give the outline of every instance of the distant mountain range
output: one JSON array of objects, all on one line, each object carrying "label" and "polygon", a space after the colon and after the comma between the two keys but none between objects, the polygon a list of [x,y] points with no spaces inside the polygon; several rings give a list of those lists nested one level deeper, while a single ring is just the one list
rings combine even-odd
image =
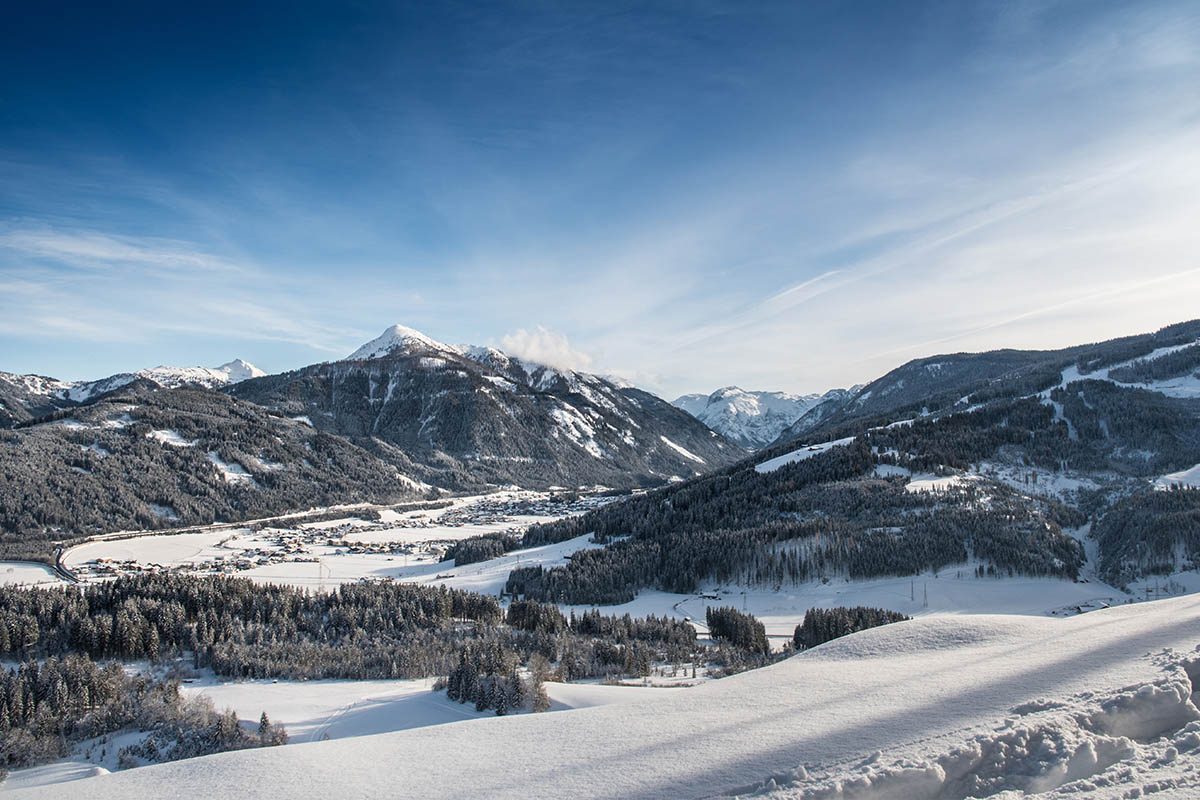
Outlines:
[{"label": "distant mountain range", "polygon": [[1073,537],[1092,536],[1100,574],[1115,584],[1200,563],[1200,492],[1158,490],[1200,482],[1200,327],[1198,320],[1139,336],[1057,350],[951,354],[912,361],[864,386],[814,397],[728,389],[671,403],[610,378],[540,365],[485,347],[449,345],[397,325],[343,359],[269,376],[240,361],[211,370],[158,368],[80,384],[33,376],[0,375],[7,430],[0,431],[0,542],[9,553],[44,554],[48,542],[97,531],[247,519],[289,509],[360,500],[380,502],[511,484],[532,488],[677,484],[536,534],[535,542],[592,532],[609,545],[585,560],[594,574],[522,575],[509,588],[515,593],[557,598],[570,587],[577,603],[614,602],[647,585],[687,592],[708,576],[770,581],[835,574],[884,576],[968,561],[981,570],[1077,577],[1085,551]]},{"label": "distant mountain range", "polygon": [[443,344],[404,326],[394,326],[343,360],[309,366],[299,370],[244,381],[229,387],[227,393],[291,417],[303,417],[318,429],[342,436],[388,461],[417,470],[423,480],[439,485],[463,488],[488,484],[517,484],[528,487],[602,485],[615,486],[648,485],[691,476],[732,463],[746,452],[657,396],[606,377],[530,363],[492,348]]},{"label": "distant mountain range", "polygon": [[38,375],[23,375],[0,372],[0,427],[8,427],[65,408],[77,406],[109,393],[138,382],[151,387],[163,388],[200,387],[213,389],[267,374],[246,361],[236,359],[218,367],[175,367],[161,366],[130,373],[120,373],[96,380],[69,382]]},{"label": "distant mountain range", "polygon": [[67,382],[39,376],[0,373],[0,461],[0,542],[9,553],[44,557],[48,541],[103,531],[247,519],[291,509],[355,501],[392,502],[444,491],[475,491],[502,485],[532,488],[602,486],[629,488],[682,480],[739,461],[747,452],[657,396],[609,378],[531,363],[490,348],[445,345],[409,328],[394,326],[344,359],[271,376],[240,360],[215,368],[153,368],[93,381]]},{"label": "distant mountain range", "polygon": [[803,395],[766,391],[748,391],[736,386],[729,386],[708,394],[686,394],[675,399],[672,404],[683,409],[726,438],[750,450],[758,450],[775,442],[782,433],[813,408],[823,403],[844,401],[858,389],[835,389],[822,394],[807,394]]}]

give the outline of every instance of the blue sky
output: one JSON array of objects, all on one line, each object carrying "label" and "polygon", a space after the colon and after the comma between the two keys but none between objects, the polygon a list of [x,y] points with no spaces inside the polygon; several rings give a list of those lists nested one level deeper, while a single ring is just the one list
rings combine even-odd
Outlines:
[{"label": "blue sky", "polygon": [[811,391],[868,380],[910,358],[946,351],[1066,345],[1148,330],[1200,314],[1200,9],[1191,2],[398,4],[147,4],[27,5],[10,12],[0,39],[0,369],[83,379],[160,363],[213,365],[241,356],[273,372],[343,356],[396,321],[448,341],[499,345],[561,364],[619,373],[666,395],[725,386]]}]

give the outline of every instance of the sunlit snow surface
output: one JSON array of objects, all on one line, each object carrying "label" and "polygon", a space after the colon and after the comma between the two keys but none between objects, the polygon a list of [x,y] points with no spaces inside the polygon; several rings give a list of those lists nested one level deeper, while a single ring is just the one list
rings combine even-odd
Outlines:
[{"label": "sunlit snow surface", "polygon": [[1200,674],[1200,599],[1188,597],[1105,610],[1065,619],[1008,616],[930,617],[870,630],[831,643],[778,664],[686,690],[645,690],[637,701],[555,714],[492,717],[385,734],[232,753],[138,769],[64,785],[15,792],[13,796],[114,798],[202,796],[207,798],[450,797],[522,798],[539,797],[623,798],[704,797],[733,793],[812,798],[921,798],[987,796],[1006,790],[1040,792],[1043,796],[1116,798],[1153,786],[1157,797],[1194,797],[1199,788],[1200,725],[1188,673]]},{"label": "sunlit snow surface", "polygon": [[1165,475],[1158,478],[1153,482],[1156,489],[1168,489],[1174,487],[1200,487],[1200,464],[1189,469],[1178,472]]},{"label": "sunlit snow surface", "polygon": [[[870,774],[866,788],[912,779],[940,786],[937,769],[922,765],[911,775],[895,759],[924,763],[984,736],[1008,715],[1005,704],[1035,703],[1033,719],[1092,703],[1074,696],[1084,682],[1065,676],[1068,661],[1102,685],[1130,684],[1159,668],[1144,659],[1146,637],[1164,618],[1157,603],[1087,614],[1079,620],[1137,617],[1147,628],[1119,621],[1130,637],[1126,650],[1107,638],[1102,657],[1089,666],[1080,650],[1094,637],[1092,623],[1050,619],[1128,602],[1129,597],[1101,583],[1032,578],[976,578],[972,563],[918,576],[850,582],[840,579],[744,590],[742,586],[709,584],[691,596],[646,590],[630,603],[602,608],[604,613],[657,614],[690,619],[704,637],[706,607],[744,607],[764,622],[775,650],[782,647],[809,607],[879,605],[922,618],[885,635],[872,630],[766,670],[683,689],[562,685],[549,686],[554,709],[570,713],[496,719],[431,692],[428,681],[218,681],[209,676],[184,686],[253,722],[263,710],[290,729],[294,743],[283,750],[308,755],[244,754],[145,768],[85,783],[88,765],[64,763],[15,774],[9,789],[74,779],[42,796],[109,796],[108,781],[135,796],[173,796],[205,780],[198,764],[216,765],[211,797],[234,797],[233,772],[244,769],[257,794],[308,797],[334,792],[336,764],[347,763],[338,796],[390,795],[379,764],[405,779],[405,796],[485,796],[684,797],[734,790],[775,791],[765,782],[776,776],[778,791],[797,792],[824,786],[814,797],[839,797],[837,783],[856,769]],[[329,520],[221,526],[195,532],[97,541],[68,551],[64,561],[88,580],[105,580],[106,572],[165,568],[240,575],[256,580],[320,589],[366,578],[391,578],[499,593],[510,570],[521,564],[563,565],[570,553],[594,545],[587,536],[462,567],[438,559],[443,545],[479,533],[517,529],[554,517],[553,513],[515,514],[506,502],[545,502],[545,494],[514,491],[454,500],[447,509],[347,509]],[[552,772],[518,754],[509,772],[485,755],[512,748],[541,752],[565,765]],[[1182,649],[1200,644],[1196,604],[1177,605]],[[1038,676],[1025,687],[1005,676],[1021,673],[1020,652],[1027,652],[1031,672],[1040,666],[1061,677],[1064,690]],[[440,747],[475,753],[472,770],[454,769]],[[881,468],[931,491],[948,479]],[[1059,749],[1092,743],[1092,732],[1073,730]],[[604,775],[580,754],[592,750],[620,776]],[[1058,665],[1041,652],[1051,640],[1067,660]],[[888,735],[847,736],[846,730],[872,731],[876,722]],[[937,712],[937,697],[968,707]],[[858,797],[934,797],[892,791]],[[991,689],[974,687],[971,667]],[[358,743],[345,750],[325,738]],[[876,646],[846,650],[860,639]],[[1109,666],[1130,678],[1111,678]],[[630,761],[629,774],[613,764]],[[1068,647],[1058,639],[1082,638]]]},{"label": "sunlit snow surface", "polygon": [[549,501],[548,493],[514,490],[454,499],[441,508],[370,509],[380,520],[372,521],[351,509],[333,519],[315,522],[279,521],[258,525],[218,525],[183,533],[116,534],[72,548],[63,555],[63,563],[85,581],[144,571],[173,570],[205,574],[229,574],[265,582],[320,589],[367,579],[394,579],[420,583],[437,583],[493,594],[499,593],[510,571],[517,566],[564,564],[569,554],[592,545],[586,536],[558,544],[515,552],[494,560],[458,568],[442,559],[445,547],[459,540],[487,533],[520,532],[532,524],[551,521],[609,499],[596,497],[566,511]]},{"label": "sunlit snow surface", "polygon": [[32,562],[14,561],[0,561],[0,585],[9,586],[17,585],[24,586],[61,583],[61,579],[55,571],[49,566]]},{"label": "sunlit snow surface", "polygon": [[766,473],[774,471],[785,465],[808,459],[825,452],[835,447],[847,445],[854,441],[854,436],[834,441],[804,446],[796,450],[760,463],[755,466],[755,470],[760,473]]}]

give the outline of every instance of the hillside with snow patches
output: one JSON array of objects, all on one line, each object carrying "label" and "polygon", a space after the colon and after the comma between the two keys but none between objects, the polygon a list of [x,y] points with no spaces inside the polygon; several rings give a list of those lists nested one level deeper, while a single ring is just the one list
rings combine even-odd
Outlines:
[{"label": "hillside with snow patches", "polygon": [[636,700],[557,713],[471,719],[412,730],[224,754],[135,769],[73,783],[9,792],[13,798],[105,798],[200,796],[212,798],[443,797],[700,798],[732,795],[833,800],[924,799],[1030,795],[1068,798],[1195,797],[1200,788],[1200,714],[1194,702],[1200,668],[1200,600],[1189,597],[1093,612],[1068,619],[1016,617],[932,617],[876,628],[820,646],[768,667],[688,689],[626,689]]},{"label": "hillside with snow patches", "polygon": [[398,324],[342,360],[242,382],[226,389],[229,394],[286,415],[306,418],[318,429],[347,438],[386,460],[399,457],[416,464],[424,481],[457,489],[514,484],[530,487],[595,485],[638,486],[685,478],[727,465],[745,455],[745,451],[662,399],[611,378],[532,363],[491,348],[445,344]]},{"label": "hillside with snow patches", "polygon": [[749,391],[731,385],[708,394],[688,394],[676,398],[673,403],[728,439],[750,450],[760,449],[774,442],[781,433],[817,405],[846,397],[852,390],[835,389],[823,394],[791,394],[783,392]]},{"label": "hillside with snow patches", "polygon": [[0,461],[5,479],[0,483],[0,530],[8,557],[48,558],[53,542],[113,531],[164,528],[249,518],[344,502],[405,500],[430,490],[405,473],[342,438],[323,433],[304,423],[272,415],[264,409],[206,389],[133,387],[0,434]]},{"label": "hillside with snow patches", "polygon": [[783,433],[779,442],[819,436],[843,426],[900,419],[974,407],[998,399],[1032,395],[1071,382],[1098,380],[1124,387],[1147,389],[1175,399],[1197,398],[1200,367],[1200,320],[1171,325],[1153,333],[1047,351],[998,350],[979,353],[955,353],[916,359],[851,392],[849,396],[815,406]]},{"label": "hillside with snow patches", "polygon": [[[890,415],[823,428],[837,438],[823,441],[820,434],[802,437],[811,444],[784,444],[771,448],[755,467],[761,474],[865,438],[878,450],[902,461],[911,455],[905,447],[937,440],[942,463],[923,461],[920,468],[938,467],[942,480],[993,483],[1078,508],[1091,517],[1083,541],[1093,549],[1093,565],[1105,580],[1143,592],[1158,578],[1180,591],[1195,584],[1193,573],[1200,561],[1195,526],[1198,511],[1195,492],[1166,492],[1200,487],[1200,329],[1188,322],[1148,336],[1070,349],[1071,361],[1063,364],[1060,352],[1036,370],[1002,380],[991,380],[947,405],[926,404],[913,416],[881,425]],[[890,475],[914,477],[915,470],[884,464]],[[1014,426],[1028,430],[1029,442],[1014,434]],[[995,439],[994,445],[979,447],[982,437]],[[888,385],[879,380],[874,385],[902,386],[903,377]],[[1012,388],[1002,392],[989,387],[1006,384]]]}]

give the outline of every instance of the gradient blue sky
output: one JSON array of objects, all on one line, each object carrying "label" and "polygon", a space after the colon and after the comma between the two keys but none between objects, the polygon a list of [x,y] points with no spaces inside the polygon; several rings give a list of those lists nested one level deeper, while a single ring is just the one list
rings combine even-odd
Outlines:
[{"label": "gradient blue sky", "polygon": [[273,372],[343,356],[394,321],[447,341],[498,345],[560,364],[617,372],[668,396],[726,385],[807,391],[864,381],[921,354],[1000,347],[1052,347],[1148,330],[1200,315],[1200,8],[1194,2],[778,3],[253,4],[24,4],[8,9],[0,34],[0,369],[75,379],[162,363],[214,365],[239,355]]}]

